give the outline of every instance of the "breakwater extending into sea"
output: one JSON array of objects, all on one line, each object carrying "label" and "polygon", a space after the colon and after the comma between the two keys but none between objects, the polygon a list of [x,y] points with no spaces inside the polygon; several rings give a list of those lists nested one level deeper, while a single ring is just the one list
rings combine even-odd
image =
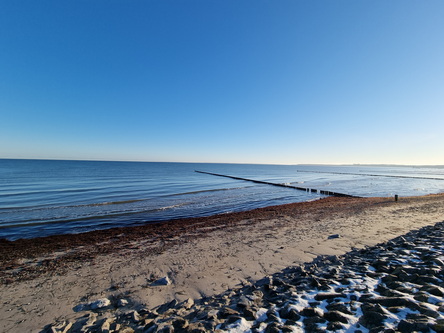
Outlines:
[{"label": "breakwater extending into sea", "polygon": [[[214,215],[294,202],[315,200],[326,196],[321,191],[337,192],[355,196],[410,196],[444,192],[444,167],[378,166],[276,165],[251,165],[229,164],[121,162],[24,160],[5,160],[0,160],[0,237],[9,239],[28,238],[57,234],[74,233],[181,218]],[[289,187],[278,187],[196,173],[195,169],[213,173],[224,174],[267,182],[285,184]],[[319,192],[295,191],[292,187],[319,188]]]}]

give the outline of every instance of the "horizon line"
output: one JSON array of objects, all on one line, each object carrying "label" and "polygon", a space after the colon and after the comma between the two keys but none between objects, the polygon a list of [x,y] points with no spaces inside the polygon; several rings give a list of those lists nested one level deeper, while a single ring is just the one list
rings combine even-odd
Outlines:
[{"label": "horizon line", "polygon": [[321,166],[325,165],[332,166],[395,166],[430,167],[444,167],[444,164],[408,164],[386,163],[289,163],[263,163],[241,162],[207,162],[173,161],[159,161],[137,160],[124,160],[92,159],[75,159],[53,158],[22,158],[0,157],[0,160],[25,160],[48,161],[68,161],[91,162],[117,162],[140,163],[173,163],[196,164],[229,164],[252,165],[263,165],[302,166]]}]

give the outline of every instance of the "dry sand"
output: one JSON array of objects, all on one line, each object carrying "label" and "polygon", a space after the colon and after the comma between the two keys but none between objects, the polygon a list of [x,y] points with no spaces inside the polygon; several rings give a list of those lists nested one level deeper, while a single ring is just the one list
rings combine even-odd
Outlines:
[{"label": "dry sand", "polygon": [[[354,247],[359,248],[379,243],[426,225],[430,225],[444,220],[444,195],[431,195],[422,197],[402,198],[397,203],[391,198],[369,198],[365,199],[329,198],[313,202],[270,207],[249,212],[228,214],[205,218],[183,220],[136,228],[117,229],[74,236],[50,237],[36,240],[0,243],[1,274],[0,297],[0,332],[39,332],[46,325],[60,319],[73,319],[82,316],[82,312],[75,313],[73,309],[76,305],[104,297],[124,295],[136,306],[142,304],[150,308],[174,299],[181,300],[216,294],[281,270],[286,267],[309,261],[320,254],[342,254]],[[150,287],[150,281],[167,275],[172,281],[170,286]],[[332,234],[339,234],[340,238],[328,239]]]}]

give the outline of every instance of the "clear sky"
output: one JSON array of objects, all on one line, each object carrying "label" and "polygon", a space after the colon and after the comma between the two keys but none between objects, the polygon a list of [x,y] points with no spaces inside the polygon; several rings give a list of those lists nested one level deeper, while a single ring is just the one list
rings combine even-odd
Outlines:
[{"label": "clear sky", "polygon": [[0,5],[0,158],[36,158],[159,161],[260,163],[361,163],[444,164],[444,1],[287,0],[105,0],[1,0]]}]

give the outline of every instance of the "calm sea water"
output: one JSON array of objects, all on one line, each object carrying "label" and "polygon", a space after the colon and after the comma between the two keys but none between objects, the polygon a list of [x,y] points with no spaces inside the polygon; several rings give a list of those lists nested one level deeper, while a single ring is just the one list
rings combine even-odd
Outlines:
[{"label": "calm sea water", "polygon": [[[405,196],[444,192],[444,167],[309,166],[305,165],[284,166],[268,165],[165,163],[76,161],[33,160],[16,160],[0,159],[0,237],[12,240],[57,234],[76,233],[119,226],[128,226],[177,218],[203,216],[239,211],[280,204],[313,200],[323,196],[313,193],[196,173],[195,170],[205,171],[259,180],[333,191],[361,196]],[[380,175],[422,178],[412,178],[384,177]]]}]

